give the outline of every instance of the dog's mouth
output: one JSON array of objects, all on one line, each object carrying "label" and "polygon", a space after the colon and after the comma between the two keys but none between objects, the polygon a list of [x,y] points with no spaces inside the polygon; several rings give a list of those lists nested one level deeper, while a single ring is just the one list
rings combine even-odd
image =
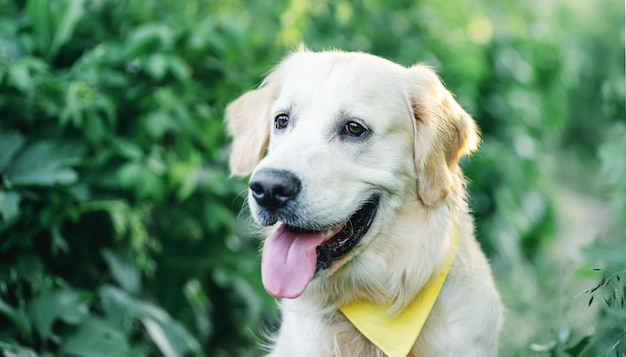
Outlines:
[{"label": "dog's mouth", "polygon": [[316,248],[317,257],[316,272],[328,268],[333,260],[340,258],[352,250],[358,244],[360,240],[368,231],[375,217],[377,210],[379,198],[377,196],[367,202],[358,210],[343,224],[341,230]]},{"label": "dog's mouth", "polygon": [[379,196],[374,196],[368,200],[347,220],[343,223],[327,229],[315,230],[283,224],[271,235],[265,241],[262,257],[262,272],[263,284],[270,295],[280,298],[295,298],[301,294],[316,273],[330,267],[333,261],[344,256],[355,248],[363,237],[368,231],[376,215],[379,202]]}]

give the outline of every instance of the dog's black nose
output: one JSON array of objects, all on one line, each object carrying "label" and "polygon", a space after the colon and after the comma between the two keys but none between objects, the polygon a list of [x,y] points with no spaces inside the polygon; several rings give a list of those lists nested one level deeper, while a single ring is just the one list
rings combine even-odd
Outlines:
[{"label": "dog's black nose", "polygon": [[300,180],[293,174],[287,171],[277,170],[261,170],[254,174],[250,181],[249,186],[252,196],[259,205],[267,209],[272,210],[284,207],[290,200],[296,197],[300,190],[301,184]]}]

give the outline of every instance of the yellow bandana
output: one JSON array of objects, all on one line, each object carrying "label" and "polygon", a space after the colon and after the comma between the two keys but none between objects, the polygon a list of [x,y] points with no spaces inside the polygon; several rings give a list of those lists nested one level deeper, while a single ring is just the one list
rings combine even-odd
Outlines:
[{"label": "yellow bandana", "polygon": [[356,301],[340,308],[343,313],[363,335],[389,357],[406,357],[416,341],[435,302],[456,255],[458,244],[458,232],[454,225],[454,240],[453,245],[445,259],[442,270],[439,275],[428,283],[399,315],[390,317],[388,311],[390,306],[382,306],[373,304],[367,301]]}]

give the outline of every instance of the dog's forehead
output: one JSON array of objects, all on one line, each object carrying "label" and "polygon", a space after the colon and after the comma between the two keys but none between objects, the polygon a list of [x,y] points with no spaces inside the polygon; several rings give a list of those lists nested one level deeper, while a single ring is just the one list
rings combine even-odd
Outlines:
[{"label": "dog's forehead", "polygon": [[323,98],[327,102],[359,100],[368,101],[383,97],[401,99],[406,92],[406,68],[382,58],[361,53],[325,52],[323,53],[297,53],[287,58],[278,68],[282,83],[279,97],[285,101],[311,100],[315,98]]}]

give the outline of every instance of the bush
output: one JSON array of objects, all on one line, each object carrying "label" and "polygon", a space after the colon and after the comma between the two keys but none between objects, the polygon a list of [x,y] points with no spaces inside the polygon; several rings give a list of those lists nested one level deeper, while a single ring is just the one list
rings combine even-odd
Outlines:
[{"label": "bush", "polygon": [[200,6],[199,2],[176,3],[108,1],[104,2],[32,0],[21,6],[17,2],[3,5],[1,25],[0,110],[0,171],[2,178],[0,197],[1,227],[0,310],[6,323],[0,331],[2,346],[6,351],[81,355],[106,354],[116,356],[130,354],[199,355],[210,352],[249,350],[255,328],[273,302],[261,293],[255,242],[238,238],[236,213],[243,204],[243,182],[230,180],[224,164],[226,139],[221,124],[222,107],[244,88],[242,77],[251,83],[255,75],[231,67],[242,40],[237,24],[219,16],[204,18],[184,6]]}]

